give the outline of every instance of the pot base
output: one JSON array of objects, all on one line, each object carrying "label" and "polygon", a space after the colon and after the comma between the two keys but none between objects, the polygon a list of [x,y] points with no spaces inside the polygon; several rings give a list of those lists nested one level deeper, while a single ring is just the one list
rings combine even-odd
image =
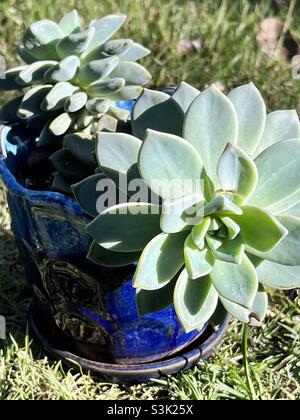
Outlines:
[{"label": "pot base", "polygon": [[132,365],[121,365],[110,363],[105,363],[91,360],[81,356],[79,347],[74,350],[74,343],[67,339],[56,326],[52,319],[41,315],[36,306],[32,304],[29,314],[29,321],[31,330],[46,351],[55,358],[63,361],[66,365],[74,367],[80,367],[85,371],[100,375],[111,382],[122,384],[130,384],[146,382],[154,378],[163,378],[171,374],[175,374],[189,369],[195,365],[200,359],[207,359],[212,353],[215,348],[221,341],[228,327],[230,316],[222,310],[218,310],[210,322],[206,330],[201,337],[176,355],[156,362]]}]

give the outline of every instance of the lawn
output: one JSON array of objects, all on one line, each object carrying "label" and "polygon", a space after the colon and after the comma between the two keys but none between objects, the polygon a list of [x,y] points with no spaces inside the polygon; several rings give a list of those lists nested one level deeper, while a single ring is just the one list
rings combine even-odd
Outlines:
[{"label": "lawn", "polygon": [[[206,362],[201,362],[193,370],[175,377],[136,386],[126,387],[101,382],[101,378],[97,378],[66,369],[60,363],[48,359],[37,343],[29,338],[26,325],[26,311],[30,302],[30,294],[9,225],[9,220],[3,190],[0,191],[0,313],[6,317],[8,337],[0,349],[0,399],[124,399],[277,399],[300,400],[300,319],[299,296],[294,302],[282,293],[272,294],[270,307],[265,326],[251,329],[249,344],[249,362],[253,387],[248,387],[242,362],[241,339],[242,324],[233,321],[226,337],[213,358]],[[121,0],[84,1],[70,0],[61,1],[55,0],[0,0],[0,51],[10,65],[16,64],[14,46],[27,24],[42,17],[57,19],[66,11],[76,6],[86,23],[91,19],[113,12],[121,11],[129,16],[123,35],[134,39],[148,46],[152,51],[152,55],[143,61],[153,75],[152,87],[170,86],[175,85],[182,79],[201,89],[216,81],[227,91],[232,87],[252,80],[264,94],[269,110],[296,108],[300,114],[300,80],[292,79],[292,66],[287,60],[278,60],[261,52],[256,41],[260,21],[266,17],[277,16],[285,23],[285,31],[289,30],[296,41],[300,44],[300,4],[293,0],[287,2],[286,6],[274,8],[271,1],[163,0],[133,0],[125,2]],[[201,48],[189,55],[183,56],[177,51],[177,42],[182,39],[201,39]],[[4,94],[0,99],[0,104],[6,99]]]}]

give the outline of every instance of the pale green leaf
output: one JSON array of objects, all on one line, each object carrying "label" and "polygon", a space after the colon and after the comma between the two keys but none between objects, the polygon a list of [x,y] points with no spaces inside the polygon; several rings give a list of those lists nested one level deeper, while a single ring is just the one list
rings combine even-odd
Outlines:
[{"label": "pale green leaf", "polygon": [[222,261],[216,260],[210,276],[216,289],[221,296],[230,301],[249,309],[252,307],[258,288],[258,281],[255,269],[249,259],[244,254],[241,264],[235,264]]},{"label": "pale green leaf", "polygon": [[222,217],[221,220],[224,224],[226,227],[228,231],[228,237],[229,239],[233,239],[239,234],[240,230],[240,226],[229,217]]},{"label": "pale green leaf", "polygon": [[200,250],[194,243],[191,235],[189,235],[186,240],[184,245],[184,249],[185,267],[188,273],[189,279],[197,279],[201,277],[205,276],[210,273],[213,268],[214,263],[215,259],[210,250],[206,248]]},{"label": "pale green leaf", "polygon": [[216,309],[218,301],[218,295],[209,277],[210,276],[203,277],[196,280],[189,279],[188,275],[186,270],[183,270],[179,277],[174,290],[174,304],[176,313],[186,332],[189,332],[196,329],[200,329],[212,316]]},{"label": "pale green leaf", "polygon": [[151,130],[147,130],[147,134],[140,150],[138,165],[142,177],[151,190],[165,199],[170,200],[178,198],[201,191],[200,175],[203,167],[202,161],[193,146],[181,138],[176,136]]},{"label": "pale green leaf", "polygon": [[300,169],[300,139],[291,139],[274,144],[268,148],[255,159],[255,163],[257,168],[259,177],[256,189],[247,202],[247,204],[261,207],[277,213],[286,208],[286,200],[290,198],[289,205],[291,207],[299,201],[299,197],[296,193],[300,190],[300,179],[299,175]]},{"label": "pale green leaf", "polygon": [[249,154],[253,153],[260,141],[266,124],[266,107],[263,99],[260,93],[253,83],[249,83],[249,84],[237,87],[229,93],[228,97],[235,107],[238,119],[238,145],[243,150]]},{"label": "pale green leaf", "polygon": [[103,17],[99,20],[95,21],[92,26],[95,30],[93,37],[84,55],[85,56],[93,50],[106,42],[111,38],[124,23],[127,17],[123,14],[114,14]]},{"label": "pale green leaf", "polygon": [[253,161],[243,150],[236,146],[229,143],[226,147],[219,160],[217,167],[217,174],[222,189],[227,192],[238,193],[238,202],[243,202],[246,198],[250,196],[255,189],[258,179],[258,175],[256,167]]},{"label": "pale green leaf", "polygon": [[238,122],[236,113],[234,107],[229,99],[214,85],[213,85],[198,96],[191,105],[185,117],[183,132],[183,137],[193,145],[199,153],[203,161],[207,173],[214,183],[218,182],[216,171],[217,163],[226,145],[230,142],[234,144],[237,142],[238,130]]},{"label": "pale green leaf", "polygon": [[52,86],[50,85],[43,85],[34,87],[25,93],[25,94],[18,110],[18,114],[20,118],[30,118],[35,115],[41,113],[41,103],[47,93],[51,90]]},{"label": "pale green leaf", "polygon": [[196,193],[189,195],[170,201],[164,200],[162,207],[162,212],[161,219],[160,223],[162,231],[166,233],[174,233],[178,232],[182,230],[190,229],[194,222],[195,216],[199,216],[195,213],[194,205],[203,202],[203,197],[202,193],[196,192]]},{"label": "pale green leaf", "polygon": [[199,90],[184,82],[181,82],[176,89],[172,96],[173,99],[179,104],[182,109],[185,114],[186,112],[193,101],[200,93],[200,91]]},{"label": "pale green leaf", "polygon": [[278,110],[280,111],[275,111],[267,115],[265,130],[264,131],[260,142],[254,153],[254,156],[258,156],[262,152],[270,146],[278,142],[295,138],[300,138],[300,129],[299,118],[295,110]]},{"label": "pale green leaf", "polygon": [[184,232],[173,234],[168,234],[162,233],[153,238],[147,245],[143,251],[139,260],[138,265],[133,280],[133,287],[145,290],[155,290],[164,287],[178,272],[184,263],[183,245],[188,233]]},{"label": "pale green leaf", "polygon": [[243,258],[245,246],[241,237],[238,235],[234,239],[228,240],[230,239],[224,239],[221,246],[215,250],[212,251],[214,257],[220,260],[231,263],[240,264],[241,264]]},{"label": "pale green leaf", "polygon": [[141,145],[141,141],[135,137],[124,133],[110,133],[100,132],[97,136],[97,140],[96,153],[99,165],[104,173],[115,182],[117,186],[124,190],[120,184],[120,177],[126,177],[125,188],[127,194],[127,187],[131,180],[140,179],[137,167],[137,161],[139,152]]},{"label": "pale green leaf", "polygon": [[87,230],[92,237],[103,247],[114,251],[127,252],[141,251],[149,241],[159,234],[160,230],[159,222],[160,220],[160,207],[156,205],[147,203],[125,203],[120,205],[112,206],[105,210],[94,220],[87,226]]},{"label": "pale green leaf", "polygon": [[243,215],[232,215],[231,217],[240,227],[241,234],[247,246],[248,246],[262,252],[268,251],[277,245],[287,234],[287,230],[280,222],[280,221],[269,213],[257,207],[245,206],[242,207]]},{"label": "pale green leaf", "polygon": [[296,266],[300,265],[300,219],[296,217],[287,215],[281,215],[276,217],[280,223],[288,232],[279,243],[279,244],[269,251],[264,253],[258,252],[255,249],[249,248],[249,252],[250,252],[262,258],[270,260],[279,264],[289,265]]},{"label": "pale green leaf", "polygon": [[139,85],[143,86],[149,83],[151,79],[151,74],[141,65],[137,63],[133,62],[121,61],[115,68],[111,73],[110,77],[120,77],[126,79],[126,85]]},{"label": "pale green leaf", "polygon": [[98,214],[97,207],[97,201],[99,197],[103,192],[98,186],[100,181],[104,179],[105,175],[100,173],[101,174],[92,175],[77,183],[72,185],[72,190],[75,197],[78,202],[84,211],[88,214],[93,217],[97,217],[99,213]]},{"label": "pale green leaf", "polygon": [[205,238],[207,233],[210,226],[211,221],[210,217],[206,217],[197,225],[193,226],[191,233],[193,241],[197,246],[199,249],[203,249],[205,245]]},{"label": "pale green leaf", "polygon": [[70,35],[72,33],[81,31],[80,30],[80,19],[77,10],[76,11],[75,9],[70,12],[64,15],[63,18],[59,21],[59,25],[60,27],[63,31],[66,36]]},{"label": "pale green leaf", "polygon": [[256,269],[259,281],[261,283],[268,287],[272,288],[277,289],[287,290],[295,288],[300,288],[300,266],[290,266],[278,264],[271,261],[265,260],[260,263]]},{"label": "pale green leaf", "polygon": [[95,263],[105,267],[119,267],[128,265],[132,264],[138,260],[140,253],[138,252],[124,253],[111,251],[104,248],[100,246],[97,242],[93,241],[88,253],[87,258]]},{"label": "pale green leaf", "polygon": [[263,322],[264,319],[267,313],[268,303],[268,295],[264,290],[262,286],[260,286],[251,309],[247,309],[222,297],[220,299],[225,309],[235,318],[240,321],[245,323],[249,323],[250,318],[256,318],[259,322]]}]

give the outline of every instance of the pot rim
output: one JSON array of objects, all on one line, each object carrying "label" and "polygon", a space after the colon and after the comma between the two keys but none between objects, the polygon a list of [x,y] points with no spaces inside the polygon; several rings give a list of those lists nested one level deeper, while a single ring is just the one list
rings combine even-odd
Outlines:
[{"label": "pot rim", "polygon": [[[8,167],[6,163],[7,155],[7,136],[11,128],[10,126],[4,125],[0,125],[0,175],[5,185],[10,192],[17,196],[21,196],[31,201],[40,202],[46,202],[64,208],[67,206],[71,213],[75,216],[84,217],[88,217],[76,200],[58,192],[52,191],[44,191],[40,190],[38,191],[29,189],[20,184]],[[14,154],[10,150],[9,153]]]}]

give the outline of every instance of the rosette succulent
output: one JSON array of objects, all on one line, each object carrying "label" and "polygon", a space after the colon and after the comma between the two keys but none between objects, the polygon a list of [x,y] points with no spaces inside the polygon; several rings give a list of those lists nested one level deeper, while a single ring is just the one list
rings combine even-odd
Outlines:
[{"label": "rosette succulent", "polygon": [[[29,122],[40,128],[38,139],[38,147],[60,147],[65,134],[83,133],[87,138],[96,131],[104,130],[115,131],[119,120],[127,120],[129,111],[118,106],[118,101],[137,99],[143,88],[151,79],[149,72],[141,65],[136,62],[151,52],[131,39],[110,39],[124,23],[126,16],[121,14],[110,15],[92,22],[87,29],[82,30],[77,10],[73,10],[62,18],[58,24],[49,20],[42,20],[34,23],[25,31],[22,45],[17,46],[17,52],[24,64],[6,71],[4,79],[0,79],[0,91],[22,90],[22,95],[15,98],[2,107],[0,111],[0,121],[7,123]],[[54,166],[59,166],[68,152],[64,151],[53,158]]]},{"label": "rosette succulent", "polygon": [[[97,158],[102,172],[126,194],[127,200],[107,207],[97,215],[96,201],[103,198],[95,186],[99,180],[90,179],[77,186],[77,198],[88,212],[96,216],[87,228],[94,240],[88,257],[102,265],[117,266],[138,261],[133,283],[137,293],[137,305],[141,314],[159,310],[174,303],[176,313],[186,331],[197,329],[210,319],[219,301],[234,317],[246,323],[253,319],[262,322],[267,312],[267,294],[264,288],[288,289],[300,287],[300,125],[296,111],[276,111],[267,115],[265,104],[259,92],[252,83],[236,88],[226,96],[213,85],[201,93],[183,82],[172,95],[146,90],[137,101],[133,112],[132,135],[119,133],[98,133]],[[126,187],[136,178],[140,178],[147,192],[142,200]],[[159,199],[154,202],[148,199],[150,191]],[[128,177],[127,185],[123,182],[124,177]],[[93,197],[87,192],[95,190]]]}]

